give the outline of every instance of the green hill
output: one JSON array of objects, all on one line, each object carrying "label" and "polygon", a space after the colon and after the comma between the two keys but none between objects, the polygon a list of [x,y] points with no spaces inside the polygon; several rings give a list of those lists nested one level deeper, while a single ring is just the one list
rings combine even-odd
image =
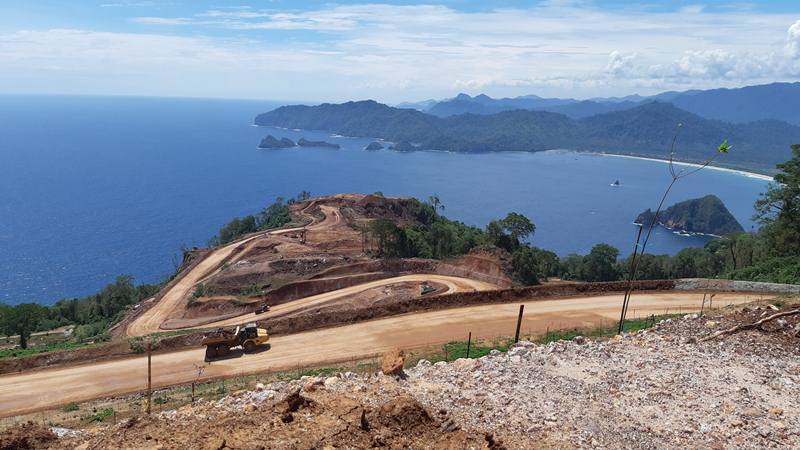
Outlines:
[{"label": "green hill", "polygon": [[[720,236],[745,231],[719,198],[713,195],[708,195],[701,198],[692,199],[677,203],[663,211],[659,214],[658,223],[670,229],[695,233],[700,233]],[[654,212],[649,209],[637,216],[635,222],[647,226],[653,221]]]}]

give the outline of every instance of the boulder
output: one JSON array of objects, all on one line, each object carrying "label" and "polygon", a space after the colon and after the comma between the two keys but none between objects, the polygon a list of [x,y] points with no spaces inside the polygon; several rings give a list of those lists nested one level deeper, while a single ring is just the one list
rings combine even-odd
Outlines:
[{"label": "boulder", "polygon": [[382,373],[386,375],[391,375],[400,376],[404,374],[403,370],[405,361],[405,355],[403,351],[398,349],[393,349],[383,355],[381,366]]}]

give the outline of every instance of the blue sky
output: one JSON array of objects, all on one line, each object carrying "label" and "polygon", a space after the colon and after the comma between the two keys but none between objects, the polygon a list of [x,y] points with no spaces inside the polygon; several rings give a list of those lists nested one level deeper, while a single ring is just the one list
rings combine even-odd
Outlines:
[{"label": "blue sky", "polygon": [[461,92],[506,96],[531,94],[580,98],[698,88],[729,87],[770,82],[800,80],[800,2],[666,1],[470,1],[366,3],[362,2],[236,1],[227,0],[189,1],[107,0],[89,1],[5,1],[0,1],[0,93],[97,94],[253,98],[281,100],[326,101],[371,98],[387,102],[449,97]]}]

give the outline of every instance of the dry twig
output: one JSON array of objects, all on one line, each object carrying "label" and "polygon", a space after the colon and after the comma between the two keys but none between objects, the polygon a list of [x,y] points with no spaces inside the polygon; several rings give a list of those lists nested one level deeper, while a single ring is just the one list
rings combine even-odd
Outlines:
[{"label": "dry twig", "polygon": [[757,328],[765,323],[778,318],[798,314],[800,314],[800,309],[795,309],[774,314],[761,319],[755,322],[747,324],[741,324],[728,329],[719,331],[700,339],[700,342],[712,340],[721,336],[736,333],[740,331]]}]

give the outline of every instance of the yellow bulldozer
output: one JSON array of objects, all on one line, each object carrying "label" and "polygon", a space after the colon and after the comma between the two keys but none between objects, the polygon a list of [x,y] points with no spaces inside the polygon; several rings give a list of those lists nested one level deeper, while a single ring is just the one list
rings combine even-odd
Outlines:
[{"label": "yellow bulldozer", "polygon": [[221,328],[206,334],[201,342],[202,345],[206,346],[205,361],[209,361],[218,357],[225,357],[229,355],[234,347],[240,346],[245,353],[250,353],[261,347],[265,346],[269,340],[269,336],[266,329],[260,328],[254,323],[250,323],[242,326],[237,326],[235,331]]}]

